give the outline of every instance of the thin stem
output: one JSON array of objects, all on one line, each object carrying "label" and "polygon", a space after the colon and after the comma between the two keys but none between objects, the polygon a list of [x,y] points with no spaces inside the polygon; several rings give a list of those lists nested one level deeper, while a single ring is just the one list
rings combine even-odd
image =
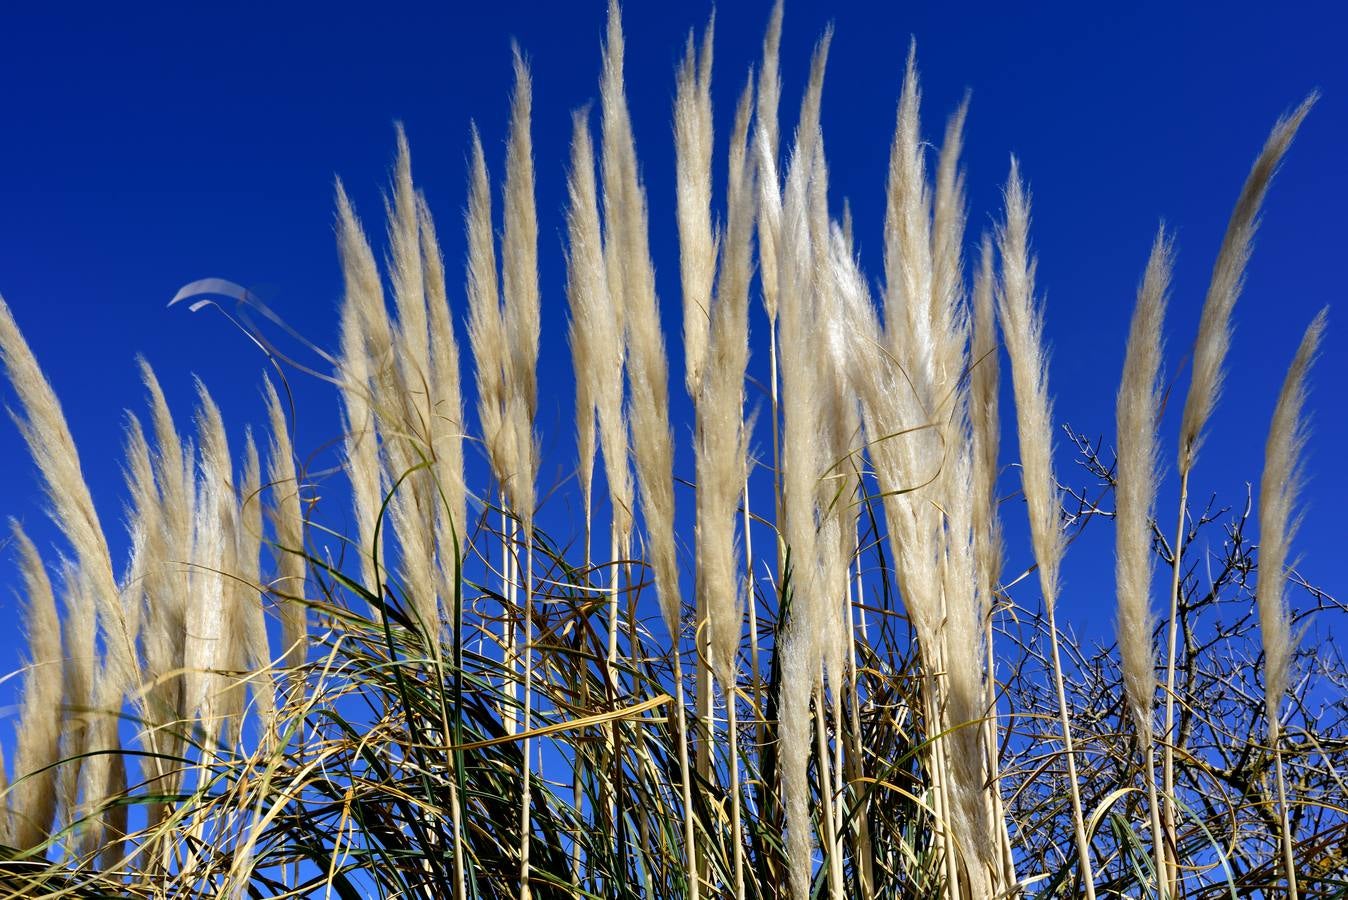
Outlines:
[{"label": "thin stem", "polygon": [[[606,686],[610,704],[616,700],[617,672],[614,661],[617,657],[619,612],[618,605],[619,583],[621,569],[620,560],[625,556],[620,551],[616,523],[610,529],[612,566],[609,588],[609,617],[608,650],[605,662]],[[610,824],[615,835],[618,831],[616,798],[609,785],[608,778],[602,781],[603,792],[608,796],[607,806]],[[613,760],[617,745],[617,722],[611,722],[605,729],[605,755],[607,759]]]},{"label": "thin stem", "polygon": [[1269,739],[1273,749],[1274,755],[1280,822],[1282,853],[1289,899],[1298,900],[1299,896],[1293,849],[1289,810],[1285,790],[1285,778],[1280,743],[1280,726],[1275,713],[1269,716]]},{"label": "thin stem", "polygon": [[736,685],[733,680],[730,684],[723,686],[727,708],[727,737],[730,775],[732,856],[733,861],[735,894],[736,900],[745,900],[744,868],[739,767],[738,740],[737,694]]},{"label": "thin stem", "polygon": [[762,721],[762,683],[760,670],[758,626],[754,585],[752,539],[748,478],[746,473],[743,497],[746,591],[746,602],[748,618],[751,686],[753,693],[753,707],[755,718],[759,720],[758,735],[759,745],[763,746],[766,739],[766,735]]},{"label": "thin stem", "polygon": [[825,708],[826,696],[821,683],[814,691],[816,747],[818,758],[821,806],[820,827],[824,834],[828,857],[830,896],[835,900],[842,900],[843,895],[842,880],[842,862],[834,811],[830,756],[826,737]]},{"label": "thin stem", "polygon": [[606,671],[610,685],[617,686],[617,672],[614,662],[618,655],[618,634],[620,617],[618,600],[619,588],[619,575],[621,568],[617,533],[615,528],[611,534],[611,548],[613,559],[613,570],[610,578],[609,595],[608,650],[606,664]]},{"label": "thin stem", "polygon": [[1081,876],[1087,900],[1095,900],[1094,876],[1089,853],[1089,843],[1086,835],[1075,760],[1075,751],[1069,719],[1054,608],[1056,604],[1048,601],[1046,607],[1059,712],[1068,771],[1068,785],[1073,814],[1073,824],[1078,857],[1081,869]]},{"label": "thin stem", "polygon": [[1179,511],[1172,553],[1172,579],[1170,597],[1165,705],[1165,720],[1163,736],[1163,765],[1164,823],[1166,842],[1165,882],[1171,897],[1178,897],[1178,869],[1174,775],[1175,683],[1179,621],[1179,601],[1181,586],[1182,556],[1186,519],[1189,469],[1181,471]]},{"label": "thin stem", "polygon": [[[874,893],[873,853],[869,825],[869,817],[864,805],[865,792],[859,792],[857,799],[862,808],[857,811],[855,815],[857,837],[854,858],[856,860],[862,900],[872,900]],[[852,701],[849,706],[850,727],[849,754],[851,758],[849,779],[863,778],[865,774],[859,711],[859,695],[857,686],[855,666],[849,667],[847,675],[849,690]]]},{"label": "thin stem", "polygon": [[531,740],[527,735],[531,728],[532,680],[533,671],[532,658],[532,617],[533,557],[532,526],[525,528],[526,552],[526,570],[524,586],[523,661],[524,682],[523,689],[522,731],[525,735],[522,748],[522,786],[520,846],[521,868],[520,900],[529,900],[531,893],[529,885],[531,830]]},{"label": "thin stem", "polygon": [[516,702],[518,698],[516,641],[514,617],[515,607],[515,563],[513,551],[514,533],[514,524],[505,510],[505,496],[503,490],[501,494],[502,576],[502,595],[505,601],[502,625],[503,635],[503,654],[506,672],[503,705],[503,723],[507,734],[514,735],[517,731]]},{"label": "thin stem", "polygon": [[1164,833],[1162,829],[1161,815],[1155,781],[1156,777],[1155,757],[1153,748],[1150,744],[1143,748],[1146,759],[1147,796],[1150,809],[1151,828],[1153,840],[1153,854],[1158,882],[1158,894],[1164,899],[1168,883],[1166,879],[1166,864],[1164,846]]},{"label": "thin stem", "polygon": [[[775,522],[782,523],[782,484],[781,480],[782,468],[780,426],[778,358],[776,329],[774,320],[770,325],[770,371],[771,405],[773,433]],[[780,528],[777,528],[777,539],[778,570],[780,573],[785,557],[785,543]]]},{"label": "thin stem", "polygon": [[[584,589],[587,599],[592,571],[592,505],[590,499],[590,492],[587,485],[584,509],[585,555],[584,569],[585,577]],[[573,804],[579,820],[583,794],[579,745],[576,745],[573,755],[572,780],[573,796]],[[581,837],[578,833],[573,840],[572,851],[573,886],[579,887],[581,880]],[[583,676],[580,680],[580,686],[583,692],[588,679]],[[583,706],[586,698],[581,697]]]},{"label": "thin stem", "polygon": [[698,900],[700,893],[700,880],[698,874],[698,856],[696,849],[688,744],[688,740],[683,682],[683,671],[676,634],[671,652],[674,670],[674,691],[676,703],[678,731],[677,741],[679,746],[681,786],[684,809],[684,837],[686,857],[686,872],[691,900]]},{"label": "thin stem", "polygon": [[1005,815],[1000,786],[1000,762],[998,756],[998,716],[996,666],[996,657],[994,645],[993,606],[995,599],[993,592],[989,590],[989,601],[984,625],[985,631],[986,674],[985,693],[986,714],[983,722],[989,778],[991,807],[997,832],[1002,872],[997,884],[998,894],[1018,883],[1007,821]]}]

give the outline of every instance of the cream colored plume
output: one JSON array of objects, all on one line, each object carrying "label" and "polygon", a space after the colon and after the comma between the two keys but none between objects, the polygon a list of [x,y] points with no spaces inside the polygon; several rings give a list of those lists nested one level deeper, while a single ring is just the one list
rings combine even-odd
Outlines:
[{"label": "cream colored plume", "polygon": [[711,307],[708,351],[696,403],[696,434],[697,512],[696,527],[698,604],[707,619],[713,669],[723,685],[733,684],[734,668],[743,629],[743,598],[735,555],[735,522],[746,475],[747,438],[743,416],[745,371],[748,357],[748,296],[752,262],[752,242],[756,199],[747,158],[747,144],[753,85],[748,85],[741,96],[732,133],[727,188],[727,222],[724,253]]},{"label": "cream colored plume", "polygon": [[50,516],[68,542],[96,600],[100,625],[105,635],[110,677],[123,686],[129,686],[137,675],[136,634],[123,606],[104,532],[83,474],[76,446],[54,392],[22,336],[7,304],[0,296],[0,357],[19,400],[19,409],[12,413],[40,474],[50,508]]},{"label": "cream colored plume", "polygon": [[1156,237],[1139,292],[1131,325],[1117,402],[1116,530],[1116,587],[1118,595],[1118,636],[1127,700],[1145,746],[1150,750],[1156,682],[1150,585],[1153,572],[1152,525],[1157,486],[1158,432],[1162,385],[1160,371],[1163,354],[1163,322],[1167,306],[1173,255],[1171,240],[1162,228]]},{"label": "cream colored plume", "polygon": [[447,576],[452,576],[454,548],[450,541],[457,542],[459,554],[463,555],[467,531],[467,491],[465,482],[463,445],[465,432],[460,365],[460,353],[450,311],[444,264],[433,220],[424,196],[419,195],[417,204],[430,326],[430,383],[432,403],[431,442],[434,460],[435,480],[445,499],[434,502],[437,509],[437,552]]},{"label": "cream colored plume", "polygon": [[[955,831],[969,877],[978,896],[990,896],[985,873],[998,864],[985,786],[988,782],[986,733],[981,721],[987,713],[986,705],[984,628],[978,594],[972,514],[977,501],[972,492],[966,489],[949,491],[943,539],[942,589],[946,614],[942,633],[947,661],[945,676],[945,727],[949,727],[949,753]],[[961,451],[950,464],[955,485],[971,485],[973,462],[968,440],[960,440]],[[954,429],[963,431],[968,425],[959,420]]]},{"label": "cream colored plume", "polygon": [[76,446],[53,390],[23,338],[7,304],[0,297],[0,357],[19,400],[19,409],[12,414],[37,466],[50,507],[49,514],[73,550],[82,585],[93,594],[106,657],[100,677],[91,684],[90,703],[98,712],[89,718],[81,752],[91,753],[81,768],[78,781],[85,789],[80,814],[92,816],[80,842],[83,847],[100,846],[105,824],[115,825],[125,812],[124,806],[108,814],[100,810],[113,780],[114,755],[108,752],[118,750],[116,723],[126,694],[139,698],[133,687],[140,679],[137,651],[136,614],[128,614],[115,576],[105,535],[83,474]]},{"label": "cream colored plume", "polygon": [[[779,111],[781,91],[780,66],[780,47],[785,0],[777,0],[771,13],[763,44],[763,58],[758,82],[756,108],[756,128],[763,144],[762,152],[756,152],[755,157],[758,168],[757,177],[761,185],[771,178],[771,190],[780,193],[780,186],[776,181],[779,153]],[[770,322],[774,324],[777,316],[778,268],[775,226],[765,228],[760,222],[759,235],[760,274],[764,307]],[[765,214],[760,206],[760,216]]]},{"label": "cream colored plume", "polygon": [[67,557],[59,560],[62,606],[62,641],[65,653],[62,703],[61,758],[72,760],[60,768],[57,778],[59,820],[63,826],[73,824],[79,816],[78,788],[84,753],[93,713],[95,672],[99,663],[96,645],[97,620],[95,596],[76,563]]},{"label": "cream colored plume", "polygon": [[307,567],[305,555],[305,521],[288,422],[282,402],[271,381],[267,379],[264,384],[271,436],[268,458],[268,486],[271,496],[271,517],[275,534],[275,552],[276,574],[269,588],[275,597],[281,625],[282,666],[293,668],[303,663],[307,653],[307,610],[304,604]]},{"label": "cream colored plume", "polygon": [[232,463],[225,429],[219,409],[204,386],[198,381],[197,429],[201,443],[199,483],[191,561],[191,591],[188,603],[185,655],[187,710],[200,719],[205,730],[207,747],[214,743],[231,702],[227,681],[220,671],[239,658],[237,649],[241,642],[226,574],[234,552],[237,510],[232,481]]},{"label": "cream colored plume", "polygon": [[21,695],[13,770],[15,777],[8,800],[11,830],[5,841],[19,850],[32,849],[47,839],[54,820],[57,796],[55,763],[60,759],[61,709],[63,686],[63,653],[60,624],[51,583],[38,551],[16,521],[11,521],[11,532],[18,551],[23,601],[22,619],[26,636],[28,662]]},{"label": "cream colored plume", "polygon": [[244,671],[248,673],[249,689],[265,732],[270,731],[275,721],[276,709],[275,680],[273,669],[275,657],[268,634],[263,598],[265,593],[261,578],[260,559],[263,523],[263,500],[259,454],[250,430],[245,437],[244,465],[238,488],[239,523],[236,533],[236,568],[231,572],[241,621]]},{"label": "cream colored plume", "polygon": [[1002,535],[998,512],[997,482],[1000,441],[999,387],[1000,377],[1000,361],[996,330],[994,253],[991,239],[985,234],[981,243],[980,263],[973,286],[973,317],[970,356],[971,375],[969,384],[970,438],[973,456],[972,485],[975,501],[973,516],[981,611],[986,616],[994,603],[994,594],[999,582],[1002,563]]},{"label": "cream colored plume", "polygon": [[1246,268],[1259,222],[1259,212],[1269,185],[1304,118],[1318,99],[1318,93],[1312,93],[1291,113],[1278,120],[1246,179],[1221,244],[1205,300],[1193,353],[1192,377],[1181,420],[1179,448],[1179,467],[1182,474],[1191,468],[1201,446],[1207,421],[1220,396],[1225,373],[1225,361],[1231,338],[1231,313],[1243,286]]},{"label": "cream colored plume", "polygon": [[889,163],[885,225],[884,263],[885,279],[884,307],[887,342],[891,353],[911,370],[909,376],[919,403],[929,416],[934,414],[933,393],[936,340],[932,318],[932,232],[930,192],[927,181],[919,121],[920,92],[914,46],[910,47]]},{"label": "cream colored plume", "polygon": [[611,296],[623,298],[620,307],[625,330],[630,390],[629,417],[638,482],[658,600],[667,629],[677,639],[681,606],[674,532],[673,449],[668,406],[668,367],[650,256],[645,192],[637,172],[635,149],[622,81],[623,39],[617,1],[610,3],[601,85],[603,129],[602,163],[605,195],[605,248],[615,262],[609,266]]},{"label": "cream colored plume", "polygon": [[388,480],[397,486],[389,502],[389,520],[400,547],[399,571],[404,594],[416,618],[434,639],[440,624],[439,591],[440,579],[435,560],[435,539],[438,502],[433,473],[425,467],[433,464],[433,379],[418,200],[411,173],[410,155],[404,133],[399,129],[392,198],[386,205],[391,253],[390,265],[397,322],[391,323],[383,303],[367,312],[366,342],[379,359],[387,336],[394,356],[390,363],[376,370],[377,398],[376,418]]},{"label": "cream colored plume", "polygon": [[582,485],[589,494],[589,472],[593,471],[594,435],[596,417],[612,508],[614,530],[622,547],[629,540],[632,527],[633,489],[622,400],[625,350],[607,276],[595,177],[594,150],[584,110],[573,115],[572,161],[569,180],[568,233],[568,297],[571,310],[571,345],[578,391],[577,426],[581,451]]},{"label": "cream colored plume", "polygon": [[702,377],[709,341],[711,294],[715,276],[718,239],[711,220],[713,122],[710,90],[714,33],[714,12],[703,36],[700,54],[690,31],[684,58],[677,73],[674,124],[676,160],[676,204],[680,251],[680,264],[683,300],[683,338],[685,353],[685,381],[689,397],[696,398]]},{"label": "cream colored plume", "polygon": [[[397,152],[393,173],[392,196],[385,200],[390,256],[389,265],[397,323],[393,337],[398,365],[407,393],[397,400],[405,407],[406,422],[388,422],[405,430],[405,435],[422,455],[427,453],[432,424],[431,375],[429,327],[416,192],[411,171],[410,151],[404,130],[400,124],[397,128]],[[371,308],[370,314],[387,316],[386,311]],[[383,396],[384,403],[394,403],[395,397]],[[389,411],[384,411],[385,419],[393,419]],[[393,430],[385,426],[386,437]],[[394,471],[395,478],[403,472]]]},{"label": "cream colored plume", "polygon": [[512,510],[522,521],[527,539],[532,534],[538,455],[533,429],[537,408],[537,362],[540,331],[540,308],[537,247],[538,235],[531,136],[532,92],[530,72],[516,47],[514,58],[516,84],[511,106],[511,123],[507,147],[502,244],[502,284],[503,320],[509,356],[506,398],[506,426],[514,430],[514,445],[519,456],[518,466],[505,483]]},{"label": "cream colored plume", "polygon": [[1060,584],[1060,566],[1065,545],[1060,520],[1060,499],[1052,462],[1053,411],[1047,385],[1047,363],[1043,343],[1043,311],[1034,298],[1035,262],[1028,247],[1029,201],[1020,178],[1018,164],[1013,157],[1005,193],[1006,219],[997,236],[1003,267],[1001,290],[998,301],[1002,330],[1010,358],[1020,449],[1023,487],[1039,578],[1046,606],[1056,606]]},{"label": "cream colored plume", "polygon": [[[152,455],[134,418],[128,448],[128,467],[134,479],[132,495],[138,518],[144,523],[145,621],[142,638],[148,681],[158,682],[150,695],[151,719],[165,726],[183,721],[192,714],[183,707],[183,683],[182,670],[186,631],[186,614],[191,575],[188,565],[192,548],[195,494],[194,451],[183,444],[159,382],[148,363],[140,359],[142,378],[149,395],[155,446]],[[172,755],[181,741],[182,728],[168,727],[159,733],[160,752]],[[152,476],[142,467],[152,466]]]},{"label": "cream colored plume", "polygon": [[375,539],[383,498],[378,442],[372,398],[373,372],[376,362],[371,359],[367,338],[366,309],[383,307],[383,294],[372,252],[340,181],[336,184],[337,202],[337,236],[345,287],[340,317],[341,370],[339,374],[343,409],[345,466],[352,490],[362,582],[366,589],[377,596],[382,592],[375,573],[383,574],[383,538],[377,548]]},{"label": "cream colored plume", "polygon": [[469,312],[468,332],[475,364],[479,416],[489,463],[498,482],[503,485],[518,470],[519,460],[515,433],[506,418],[510,350],[500,304],[491,208],[491,188],[480,138],[475,128],[472,134],[472,155],[466,225],[468,249],[466,271]]},{"label": "cream colored plume", "polygon": [[1288,686],[1288,676],[1295,647],[1291,613],[1285,596],[1290,549],[1301,520],[1300,495],[1305,479],[1304,450],[1309,437],[1309,425],[1304,410],[1307,394],[1307,377],[1318,353],[1328,314],[1323,309],[1307,328],[1280,391],[1266,442],[1265,465],[1259,491],[1259,555],[1256,588],[1261,633],[1265,655],[1265,700],[1269,722],[1275,722]]}]

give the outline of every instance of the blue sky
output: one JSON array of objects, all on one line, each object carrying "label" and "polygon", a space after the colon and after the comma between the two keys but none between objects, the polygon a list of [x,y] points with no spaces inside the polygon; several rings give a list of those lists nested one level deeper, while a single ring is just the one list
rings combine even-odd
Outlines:
[{"label": "blue sky", "polygon": [[[153,8],[6,6],[0,19],[0,287],[62,399],[108,530],[119,532],[123,410],[143,408],[133,354],[147,356],[185,419],[196,373],[212,388],[231,423],[262,425],[261,356],[222,319],[164,306],[183,283],[218,275],[250,287],[318,345],[334,346],[340,279],[331,225],[334,176],[340,176],[376,235],[398,119],[407,126],[415,176],[428,195],[452,272],[464,258],[460,225],[470,119],[481,127],[494,174],[500,176],[510,79],[510,40],[517,40],[533,64],[544,315],[540,425],[545,440],[544,487],[572,467],[570,362],[566,351],[561,236],[570,111],[596,98],[604,4],[494,2],[460,10],[449,4],[176,5]],[[784,117],[792,121],[814,41],[830,20],[836,24],[823,116],[835,204],[850,200],[864,266],[878,277],[885,166],[905,52],[915,36],[925,89],[924,130],[933,141],[966,89],[973,93],[966,144],[972,242],[997,216],[1010,153],[1017,154],[1035,197],[1033,235],[1053,352],[1051,383],[1060,419],[1112,441],[1114,395],[1133,298],[1157,224],[1163,218],[1177,235],[1178,259],[1165,365],[1181,379],[1212,261],[1243,177],[1276,117],[1317,87],[1323,94],[1272,189],[1237,322],[1229,380],[1192,487],[1238,504],[1260,473],[1264,435],[1279,382],[1304,327],[1323,304],[1334,305],[1311,404],[1317,418],[1304,530],[1296,548],[1308,576],[1339,596],[1348,593],[1340,565],[1348,487],[1336,464],[1348,439],[1342,396],[1348,384],[1341,264],[1347,241],[1348,68],[1340,58],[1348,17],[1330,4],[1234,4],[1173,8],[1173,4],[874,4],[791,0],[783,45]],[[630,2],[627,9],[629,94],[651,208],[653,252],[672,355],[677,436],[691,428],[682,395],[671,129],[673,74],[689,27],[703,25],[711,5]],[[758,55],[769,2],[725,2],[718,11],[714,79],[720,172],[734,99]],[[1107,541],[1074,547],[1063,601],[1070,620],[1107,638],[1114,600]],[[45,550],[53,547],[30,462],[13,425],[0,421],[0,514],[21,517]],[[320,451],[339,435],[335,399],[326,387],[298,375],[301,450]],[[1025,562],[1019,506],[1006,506],[1015,567]],[[15,630],[0,634],[0,660],[18,661]],[[755,373],[767,367],[761,318],[756,318]],[[1169,461],[1179,405],[1173,402],[1163,423]],[[14,582],[9,550],[0,550],[0,585]],[[685,439],[676,466],[686,478],[693,468]],[[3,615],[18,609],[12,591],[0,589]]]}]

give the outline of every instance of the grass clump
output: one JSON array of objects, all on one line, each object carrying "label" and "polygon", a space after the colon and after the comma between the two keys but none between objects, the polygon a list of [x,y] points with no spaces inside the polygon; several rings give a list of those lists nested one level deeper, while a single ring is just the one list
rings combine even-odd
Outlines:
[{"label": "grass clump", "polygon": [[[1192,508],[1187,483],[1221,387],[1232,317],[1263,196],[1314,97],[1277,123],[1237,203],[1205,303],[1179,438],[1179,530],[1170,541],[1157,524],[1165,316],[1174,248],[1163,229],[1143,272],[1117,402],[1117,454],[1068,431],[1098,495],[1065,492],[1054,473],[1055,426],[1025,182],[1013,159],[1000,225],[966,267],[966,197],[960,164],[967,104],[952,114],[929,173],[915,52],[909,54],[887,174],[883,283],[875,289],[855,250],[849,215],[833,218],[821,117],[831,32],[818,42],[792,139],[779,130],[781,3],[735,109],[720,202],[712,130],[713,26],[689,42],[675,79],[676,204],[649,206],[626,103],[622,17],[612,2],[599,67],[598,145],[586,109],[573,116],[565,245],[582,519],[555,537],[541,527],[538,358],[540,294],[530,71],[517,50],[498,237],[486,150],[471,136],[463,288],[449,274],[400,129],[388,201],[385,267],[340,182],[335,221],[346,293],[329,377],[341,398],[340,468],[334,475],[307,472],[292,438],[288,383],[264,383],[269,435],[235,445],[205,385],[189,432],[180,429],[147,363],[148,426],[131,416],[125,438],[131,560],[115,564],[61,406],[2,300],[0,356],[16,397],[15,414],[65,546],[50,560],[13,525],[28,636],[20,732],[0,823],[0,891],[11,897],[769,897],[892,898],[1342,896],[1348,721],[1313,712],[1305,699],[1343,680],[1342,664],[1299,643],[1303,615],[1342,606],[1288,568],[1306,443],[1307,382],[1326,319],[1311,323],[1274,412],[1257,509]],[[1077,532],[1101,515],[1115,520],[1118,646],[1090,649],[1059,627],[1062,557]],[[685,388],[693,402],[691,488],[678,487],[666,348],[647,226],[655,214],[678,224]],[[1024,525],[1002,500],[1001,354],[1009,361]],[[1039,590],[1004,575],[1003,529],[1027,528]],[[210,280],[185,287],[181,297],[209,296],[284,323],[242,287]],[[750,350],[768,355],[767,407],[755,418],[746,399]],[[1201,531],[1224,528],[1223,555],[1200,581],[1190,549]],[[350,534],[329,527],[319,488],[350,506]],[[491,479],[471,484],[464,457],[481,450]],[[473,372],[462,376],[458,328],[466,327]],[[1154,596],[1156,563],[1170,568],[1171,593]],[[681,541],[676,506],[687,502],[694,533]],[[1259,553],[1244,530],[1258,519]]]}]

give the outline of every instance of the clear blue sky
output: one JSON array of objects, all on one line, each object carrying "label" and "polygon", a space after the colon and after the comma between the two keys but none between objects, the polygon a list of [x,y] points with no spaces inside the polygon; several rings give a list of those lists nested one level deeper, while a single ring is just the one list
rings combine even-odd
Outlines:
[{"label": "clear blue sky", "polygon": [[[415,175],[430,198],[452,272],[461,271],[465,162],[470,120],[477,120],[499,176],[510,83],[510,39],[517,39],[533,65],[545,335],[541,411],[547,486],[574,464],[560,241],[571,109],[596,99],[604,4],[496,1],[479,4],[178,4],[160,7],[5,5],[0,22],[0,285],[63,402],[106,522],[120,533],[122,410],[144,408],[132,354],[145,353],[185,419],[195,372],[215,391],[231,424],[262,423],[260,355],[222,319],[164,307],[181,284],[209,275],[249,285],[318,344],[334,346],[340,279],[331,225],[334,175],[341,177],[376,235],[397,119],[408,128]],[[1033,232],[1053,354],[1052,385],[1060,418],[1112,441],[1113,401],[1133,297],[1157,223],[1163,217],[1177,235],[1179,252],[1166,362],[1173,375],[1188,351],[1216,247],[1247,169],[1276,117],[1316,87],[1323,92],[1271,193],[1238,320],[1228,387],[1193,484],[1199,499],[1215,489],[1235,504],[1258,474],[1275,391],[1303,328],[1324,303],[1335,306],[1312,400],[1317,423],[1304,532],[1297,546],[1306,574],[1340,596],[1348,592],[1341,566],[1348,484],[1338,464],[1348,439],[1342,396],[1348,387],[1348,317],[1341,263],[1348,245],[1348,66],[1342,62],[1348,16],[1333,4],[876,4],[790,0],[783,48],[784,116],[793,119],[813,42],[831,19],[836,26],[823,114],[835,203],[850,199],[865,267],[878,277],[885,165],[906,48],[914,35],[925,85],[924,130],[933,141],[966,88],[973,92],[966,153],[973,239],[996,217],[1010,153],[1018,154],[1035,197]],[[674,367],[677,435],[689,434],[681,393],[671,122],[673,74],[688,28],[703,25],[711,5],[630,1],[627,9],[629,93],[653,216],[651,231]],[[732,104],[759,52],[769,2],[724,2],[718,12],[714,85],[720,172]],[[1064,603],[1078,625],[1107,636],[1114,602],[1107,544],[1075,548]],[[12,424],[0,421],[0,514],[22,517],[46,551],[52,547],[31,465]],[[327,388],[298,376],[301,449],[313,451],[339,436],[335,402]],[[13,622],[12,557],[0,550],[0,612]],[[14,629],[0,633],[0,671],[17,664]],[[760,318],[754,369],[767,365]],[[1177,403],[1164,420],[1169,443],[1177,426]],[[685,440],[677,472],[692,475]],[[1006,507],[1014,538],[1021,508]]]}]

